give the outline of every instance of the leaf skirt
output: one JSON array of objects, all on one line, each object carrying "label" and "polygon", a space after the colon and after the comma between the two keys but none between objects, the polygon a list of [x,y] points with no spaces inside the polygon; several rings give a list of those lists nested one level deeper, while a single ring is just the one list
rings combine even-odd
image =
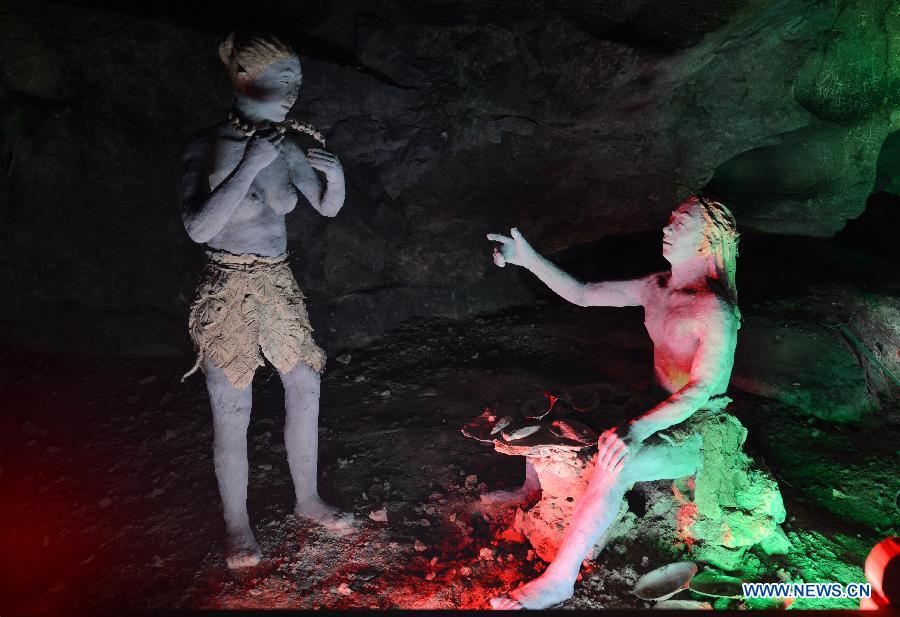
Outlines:
[{"label": "leaf skirt", "polygon": [[239,255],[218,251],[208,251],[208,260],[201,273],[196,298],[191,307],[189,319],[189,329],[197,354],[196,364],[182,379],[203,368],[206,360],[222,370],[234,388],[242,389],[251,384],[256,368],[264,365],[264,357],[282,373],[288,372],[301,362],[320,374],[325,367],[326,355],[314,340],[303,295],[289,267],[286,254],[276,257],[265,257],[251,254]]}]

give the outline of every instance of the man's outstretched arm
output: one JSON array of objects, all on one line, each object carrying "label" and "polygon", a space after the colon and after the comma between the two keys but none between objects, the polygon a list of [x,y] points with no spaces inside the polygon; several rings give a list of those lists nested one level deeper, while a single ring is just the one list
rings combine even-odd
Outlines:
[{"label": "man's outstretched arm", "polygon": [[517,229],[513,228],[509,237],[499,234],[488,234],[488,239],[500,243],[500,247],[495,249],[494,260],[497,265],[502,267],[509,263],[523,267],[530,271],[559,296],[572,303],[581,306],[612,306],[617,307],[642,305],[644,300],[644,291],[649,277],[631,280],[584,283],[574,278],[534,250]]}]

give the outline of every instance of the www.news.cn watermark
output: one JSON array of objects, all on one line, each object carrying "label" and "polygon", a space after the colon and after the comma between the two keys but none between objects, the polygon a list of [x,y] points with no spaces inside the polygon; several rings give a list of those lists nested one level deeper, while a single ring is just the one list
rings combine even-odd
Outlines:
[{"label": "www.news.cn watermark", "polygon": [[747,598],[813,598],[820,599],[827,598],[844,599],[848,598],[855,599],[869,598],[871,594],[871,585],[866,583],[850,583],[845,585],[835,582],[826,583],[742,583],[743,595]]}]

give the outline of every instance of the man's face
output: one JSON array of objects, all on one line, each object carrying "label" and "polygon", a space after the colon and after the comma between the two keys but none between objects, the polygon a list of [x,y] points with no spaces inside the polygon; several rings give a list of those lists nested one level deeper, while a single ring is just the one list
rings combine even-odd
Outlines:
[{"label": "man's face", "polygon": [[298,97],[299,88],[302,82],[302,72],[298,58],[294,57],[280,60],[272,64],[259,74],[245,90],[244,94],[254,100],[258,113],[271,121],[278,122],[283,121]]},{"label": "man's face", "polygon": [[696,256],[703,240],[704,221],[699,209],[701,205],[694,203],[685,203],[680,206],[671,214],[668,225],[663,229],[663,255],[670,263],[674,264]]}]

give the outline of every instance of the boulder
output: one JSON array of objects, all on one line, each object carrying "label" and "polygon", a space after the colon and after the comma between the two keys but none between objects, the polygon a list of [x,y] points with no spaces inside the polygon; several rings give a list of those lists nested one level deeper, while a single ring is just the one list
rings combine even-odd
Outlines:
[{"label": "boulder", "polygon": [[822,327],[812,329],[809,324],[795,322],[789,325],[761,324],[747,324],[740,330],[731,384],[746,392],[774,399],[795,407],[802,413],[837,422],[847,422],[857,420],[872,407],[867,388],[866,373],[851,347],[834,332]]}]

